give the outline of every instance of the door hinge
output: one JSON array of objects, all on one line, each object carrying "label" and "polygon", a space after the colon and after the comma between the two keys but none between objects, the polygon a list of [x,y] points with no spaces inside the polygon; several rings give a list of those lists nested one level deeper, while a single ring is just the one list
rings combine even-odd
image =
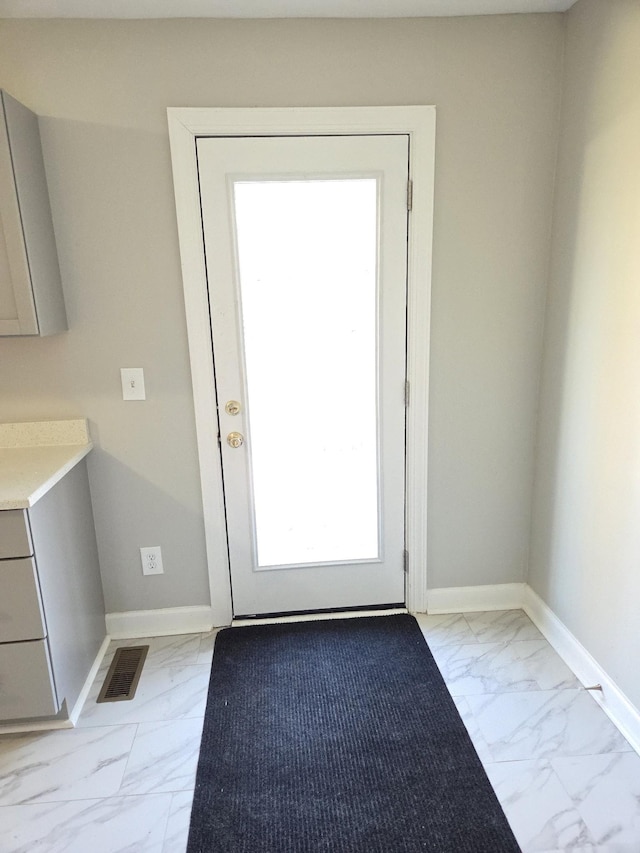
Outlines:
[{"label": "door hinge", "polygon": [[405,382],[404,395],[404,402],[405,408],[409,406],[410,402],[410,383],[407,379]]},{"label": "door hinge", "polygon": [[409,554],[408,552],[405,548],[403,551],[403,570],[405,574],[407,574],[409,569]]},{"label": "door hinge", "polygon": [[407,210],[410,211],[412,210],[413,194],[413,181],[409,179],[407,183]]}]

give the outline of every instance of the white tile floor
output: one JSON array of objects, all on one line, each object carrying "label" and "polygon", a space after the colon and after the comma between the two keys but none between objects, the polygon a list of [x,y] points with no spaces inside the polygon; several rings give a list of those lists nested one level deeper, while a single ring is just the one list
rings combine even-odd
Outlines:
[{"label": "white tile floor", "polygon": [[[213,651],[214,633],[114,642],[103,661],[76,729],[37,734],[0,736],[0,853],[171,853],[184,853]],[[151,645],[134,700],[96,705],[95,700],[117,646],[145,644]]]},{"label": "white tile floor", "polygon": [[[417,617],[524,853],[594,853],[640,853],[640,760],[522,611]],[[76,730],[0,737],[0,853],[184,853],[212,653],[214,634],[149,639],[150,650],[134,701],[96,706],[95,699],[112,655],[106,656]]]},{"label": "white tile floor", "polygon": [[640,759],[522,611],[505,611],[441,616],[418,616],[418,621],[434,655],[491,782],[524,853],[595,853],[640,853]]}]

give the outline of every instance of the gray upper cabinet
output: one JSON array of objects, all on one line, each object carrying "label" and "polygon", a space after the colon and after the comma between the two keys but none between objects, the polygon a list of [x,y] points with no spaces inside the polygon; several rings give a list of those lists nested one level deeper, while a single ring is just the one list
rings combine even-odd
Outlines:
[{"label": "gray upper cabinet", "polygon": [[5,92],[0,89],[0,335],[50,335],[67,329],[66,316],[37,116]]}]

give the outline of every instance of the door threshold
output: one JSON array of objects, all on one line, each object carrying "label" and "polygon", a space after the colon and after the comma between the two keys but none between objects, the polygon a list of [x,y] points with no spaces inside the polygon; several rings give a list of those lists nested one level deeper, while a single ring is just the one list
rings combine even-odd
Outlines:
[{"label": "door threshold", "polygon": [[347,619],[364,617],[398,615],[408,613],[406,606],[390,606],[384,605],[378,608],[354,608],[346,610],[332,610],[283,614],[272,614],[234,618],[230,627],[241,627],[253,625],[261,625],[338,619]]}]

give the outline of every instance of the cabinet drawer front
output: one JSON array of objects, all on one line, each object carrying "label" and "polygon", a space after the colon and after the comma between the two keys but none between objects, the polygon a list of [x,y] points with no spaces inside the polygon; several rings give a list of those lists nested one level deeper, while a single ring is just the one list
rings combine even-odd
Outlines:
[{"label": "cabinet drawer front", "polygon": [[5,644],[0,645],[0,720],[7,720],[55,715],[59,709],[50,664],[48,649],[46,640]]},{"label": "cabinet drawer front", "polygon": [[0,512],[0,559],[8,559],[32,556],[33,552],[29,526],[25,510],[5,510]]},{"label": "cabinet drawer front", "polygon": [[46,630],[35,563],[31,557],[18,560],[0,560],[0,643],[39,639],[46,637]]}]

